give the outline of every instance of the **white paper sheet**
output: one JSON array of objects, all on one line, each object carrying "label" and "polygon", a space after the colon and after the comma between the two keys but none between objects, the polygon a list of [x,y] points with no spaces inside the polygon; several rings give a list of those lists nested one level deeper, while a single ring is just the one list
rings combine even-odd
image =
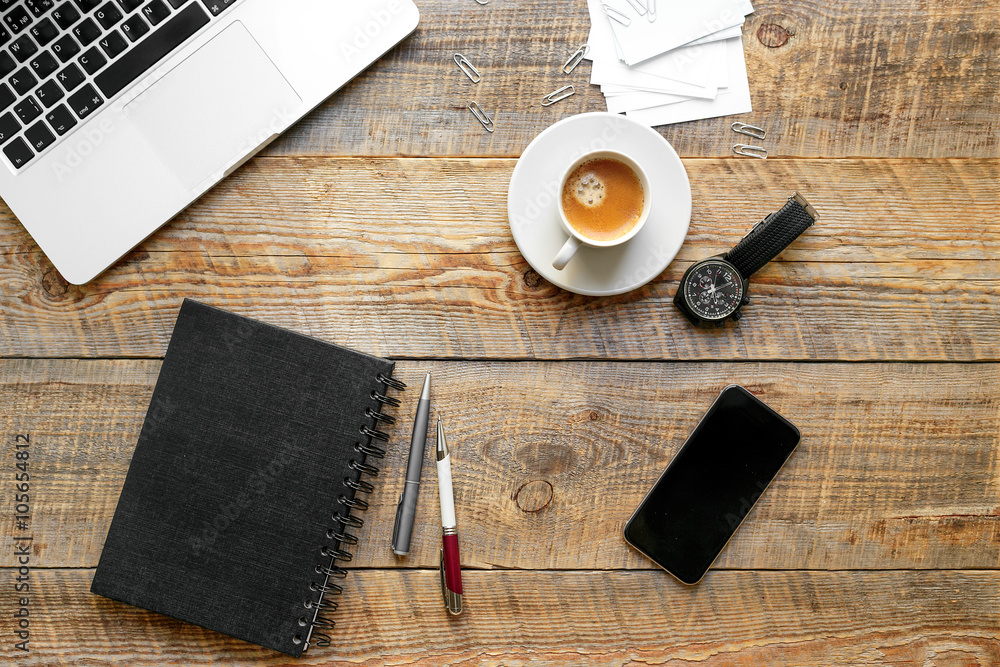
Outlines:
[{"label": "white paper sheet", "polygon": [[656,21],[651,23],[633,9],[627,0],[603,0],[607,4],[631,18],[629,25],[625,26],[618,22],[608,19],[621,50],[622,60],[629,65],[633,65],[719,31],[741,25],[747,15],[754,11],[749,0],[698,0],[694,2],[680,2],[661,7],[662,0],[658,4],[658,16]]},{"label": "white paper sheet", "polygon": [[628,111],[662,106],[690,101],[691,97],[658,93],[650,93],[642,91],[605,96],[608,111],[612,113],[624,113]]},{"label": "white paper sheet", "polygon": [[690,95],[676,92],[666,89],[654,87],[633,86],[612,83],[612,84],[600,84],[602,93],[606,96],[611,96],[641,92],[664,94],[680,95],[686,97],[698,97],[701,99],[713,99],[717,96],[719,89],[712,88],[713,94],[704,96]]},{"label": "white paper sheet", "polygon": [[693,46],[742,36],[742,32],[743,22],[741,24],[712,33],[701,38],[688,43],[684,46]]},{"label": "white paper sheet", "polygon": [[[613,54],[613,33],[608,18],[600,8],[601,0],[588,0],[588,7],[592,23],[588,55],[592,60],[591,83],[602,84],[607,83],[624,84],[678,94],[688,94],[702,98],[714,97],[716,88],[728,85],[725,41],[683,47],[648,60],[634,67],[623,65]],[[688,84],[692,88],[687,88],[665,83],[659,79]]]},{"label": "white paper sheet", "polygon": [[752,106],[741,37],[726,40],[730,85],[726,90],[720,90],[718,95],[714,100],[694,99],[641,109],[627,110],[626,116],[647,125],[654,126],[749,112],[752,111]]}]

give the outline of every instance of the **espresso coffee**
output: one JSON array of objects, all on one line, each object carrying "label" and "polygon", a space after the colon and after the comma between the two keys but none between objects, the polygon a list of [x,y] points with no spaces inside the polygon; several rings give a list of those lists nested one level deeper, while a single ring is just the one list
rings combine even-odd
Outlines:
[{"label": "espresso coffee", "polygon": [[561,205],[567,221],[582,236],[600,242],[614,241],[628,234],[640,219],[643,211],[645,195],[639,178],[629,166],[612,158],[597,158],[581,163],[566,179],[561,195]]}]

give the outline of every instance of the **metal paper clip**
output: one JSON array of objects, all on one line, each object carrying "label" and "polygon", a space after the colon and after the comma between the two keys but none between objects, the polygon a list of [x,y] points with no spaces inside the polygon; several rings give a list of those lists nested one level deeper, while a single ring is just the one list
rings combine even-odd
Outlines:
[{"label": "metal paper clip", "polygon": [[468,108],[487,131],[491,133],[494,132],[495,126],[493,120],[489,118],[485,111],[483,111],[477,102],[473,101],[468,106]]},{"label": "metal paper clip", "polygon": [[569,74],[576,68],[586,55],[589,50],[589,44],[584,44],[576,50],[570,58],[564,64],[561,71],[565,74]]},{"label": "metal paper clip", "polygon": [[641,16],[646,14],[647,10],[640,0],[627,0],[633,9]]},{"label": "metal paper clip", "polygon": [[624,26],[630,26],[631,20],[628,16],[616,9],[606,4],[601,5],[603,11],[608,17]]},{"label": "metal paper clip", "polygon": [[550,106],[573,95],[575,93],[575,89],[573,85],[567,85],[553,91],[544,97],[541,105],[544,107]]},{"label": "metal paper clip", "polygon": [[480,73],[468,59],[467,57],[460,53],[455,53],[454,58],[455,62],[466,76],[474,83],[478,83],[481,81],[482,77]]},{"label": "metal paper clip", "polygon": [[735,154],[763,159],[768,158],[768,151],[762,147],[743,144],[736,144],[732,149]]},{"label": "metal paper clip", "polygon": [[740,122],[735,122],[730,126],[734,132],[748,136],[760,140],[766,139],[766,130],[762,128]]},{"label": "metal paper clip", "polygon": [[651,23],[656,21],[656,0],[647,0],[647,20]]}]

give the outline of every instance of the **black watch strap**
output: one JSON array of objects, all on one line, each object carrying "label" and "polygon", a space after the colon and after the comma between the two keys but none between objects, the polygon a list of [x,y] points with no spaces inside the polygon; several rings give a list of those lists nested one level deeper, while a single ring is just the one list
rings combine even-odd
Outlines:
[{"label": "black watch strap", "polygon": [[795,193],[779,211],[770,214],[761,222],[756,225],[734,248],[725,255],[724,259],[735,266],[743,279],[747,279],[775,257],[816,221],[818,216],[812,206],[800,194]]}]

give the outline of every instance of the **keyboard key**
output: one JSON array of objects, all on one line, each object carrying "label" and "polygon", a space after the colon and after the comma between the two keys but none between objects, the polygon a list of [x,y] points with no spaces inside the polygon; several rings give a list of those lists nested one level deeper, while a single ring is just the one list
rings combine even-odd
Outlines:
[{"label": "keyboard key", "polygon": [[119,32],[115,30],[105,36],[99,43],[101,47],[107,54],[110,59],[115,57],[127,49],[129,43],[124,39]]},{"label": "keyboard key", "polygon": [[76,4],[82,12],[86,13],[94,9],[100,4],[102,0],[75,0]]},{"label": "keyboard key", "polygon": [[168,0],[169,4],[175,9],[179,8],[189,0]]},{"label": "keyboard key", "polygon": [[10,41],[11,37],[10,33],[0,24],[0,47]]},{"label": "keyboard key", "polygon": [[122,32],[133,42],[137,40],[143,35],[149,32],[150,28],[139,12],[131,17],[122,24]]},{"label": "keyboard key", "polygon": [[6,143],[8,141],[22,128],[12,113],[8,112],[0,116],[0,144]]},{"label": "keyboard key", "polygon": [[26,124],[32,121],[43,113],[41,108],[34,98],[29,96],[23,100],[19,104],[15,106],[14,111],[20,119],[22,123]]},{"label": "keyboard key", "polygon": [[18,34],[32,23],[32,18],[24,7],[18,6],[4,16],[4,20],[13,34]]},{"label": "keyboard key", "polygon": [[22,138],[18,138],[3,149],[4,153],[15,168],[22,168],[34,155],[26,143]]},{"label": "keyboard key", "polygon": [[170,11],[161,0],[154,0],[142,8],[142,15],[154,26],[156,26],[170,15]]},{"label": "keyboard key", "polygon": [[54,79],[46,82],[34,92],[39,100],[46,108],[50,108],[57,102],[64,97],[64,93]]},{"label": "keyboard key", "polygon": [[0,11],[5,11],[15,5],[19,0],[0,0]]},{"label": "keyboard key", "polygon": [[53,0],[25,0],[28,8],[36,18],[41,16],[55,5]]},{"label": "keyboard key", "polygon": [[95,78],[96,84],[107,97],[115,95],[144,73],[202,27],[209,22],[209,16],[196,4],[190,4],[173,17]]},{"label": "keyboard key", "polygon": [[34,72],[39,79],[44,79],[53,73],[58,69],[59,65],[58,61],[47,51],[45,51],[31,61],[31,66]]},{"label": "keyboard key", "polygon": [[81,16],[77,9],[68,1],[57,7],[53,12],[52,17],[60,28],[67,31]]},{"label": "keyboard key", "polygon": [[210,12],[215,16],[217,16],[234,4],[237,0],[203,0],[203,2]]},{"label": "keyboard key", "polygon": [[81,70],[74,64],[70,64],[57,74],[56,78],[66,91],[71,91],[81,84],[85,80],[85,76]]},{"label": "keyboard key", "polygon": [[77,120],[69,111],[65,105],[61,104],[46,115],[46,119],[59,135],[62,136],[77,124]]},{"label": "keyboard key", "polygon": [[17,97],[6,84],[0,84],[0,110],[5,110],[9,107],[16,101]]},{"label": "keyboard key", "polygon": [[16,68],[16,64],[13,58],[7,52],[0,52],[0,77],[3,77],[9,74]]},{"label": "keyboard key", "polygon": [[28,143],[33,147],[36,152],[41,152],[55,141],[55,137],[42,120],[40,121],[25,131],[25,137]]},{"label": "keyboard key", "polygon": [[97,24],[92,19],[88,18],[75,27],[72,31],[83,46],[87,46],[94,41],[100,36],[101,31]]},{"label": "keyboard key", "polygon": [[111,2],[108,2],[95,12],[94,16],[105,30],[110,29],[120,21],[124,17],[116,5]]},{"label": "keyboard key", "polygon": [[71,107],[79,118],[83,119],[90,115],[93,111],[103,104],[103,100],[90,84],[88,84],[69,97],[68,102]]},{"label": "keyboard key", "polygon": [[118,2],[126,13],[130,12],[136,9],[141,5],[144,0],[117,0]]},{"label": "keyboard key", "polygon": [[45,46],[59,35],[59,30],[56,26],[50,19],[46,18],[39,22],[29,30],[40,46]]},{"label": "keyboard key", "polygon": [[38,48],[28,35],[24,35],[13,42],[9,48],[10,52],[17,58],[18,62],[23,63],[37,52]]},{"label": "keyboard key", "polygon": [[19,95],[26,95],[38,82],[36,78],[27,67],[23,67],[10,77],[10,84]]},{"label": "keyboard key", "polygon": [[70,34],[66,34],[53,45],[52,50],[62,63],[66,63],[80,52],[80,47]]},{"label": "keyboard key", "polygon": [[81,56],[78,60],[80,64],[88,74],[94,74],[108,62],[103,54],[99,51],[97,47],[92,47]]}]

